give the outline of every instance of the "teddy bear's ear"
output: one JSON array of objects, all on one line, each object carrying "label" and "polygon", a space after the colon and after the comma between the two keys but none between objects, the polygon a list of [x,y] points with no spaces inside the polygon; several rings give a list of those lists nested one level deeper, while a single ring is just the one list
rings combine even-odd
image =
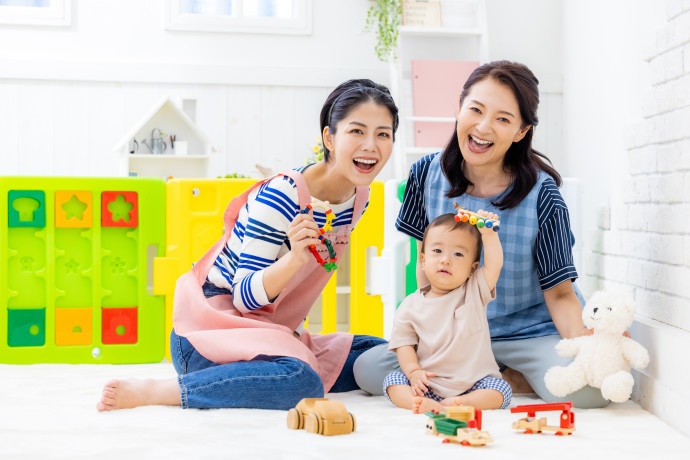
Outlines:
[{"label": "teddy bear's ear", "polygon": [[623,296],[622,302],[627,310],[632,313],[634,314],[634,313],[636,309],[636,305],[632,297],[627,296]]}]

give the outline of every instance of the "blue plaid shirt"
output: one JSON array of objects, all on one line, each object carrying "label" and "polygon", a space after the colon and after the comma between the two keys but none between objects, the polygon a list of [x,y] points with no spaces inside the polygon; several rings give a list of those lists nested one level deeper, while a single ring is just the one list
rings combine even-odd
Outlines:
[{"label": "blue plaid shirt", "polygon": [[[402,232],[420,240],[429,222],[443,213],[456,213],[453,202],[473,211],[481,209],[494,212],[500,216],[501,225],[498,234],[504,251],[504,262],[496,288],[496,299],[487,306],[487,313],[492,340],[518,339],[558,334],[545,302],[543,292],[565,281],[574,281],[577,277],[572,254],[574,239],[570,226],[567,207],[553,179],[547,174],[540,171],[535,186],[517,207],[501,211],[490,203],[498,197],[478,198],[466,194],[452,199],[444,197],[450,186],[440,167],[440,154],[436,153],[423,158],[412,166],[396,226]],[[582,305],[585,300],[574,282],[575,291]]]}]

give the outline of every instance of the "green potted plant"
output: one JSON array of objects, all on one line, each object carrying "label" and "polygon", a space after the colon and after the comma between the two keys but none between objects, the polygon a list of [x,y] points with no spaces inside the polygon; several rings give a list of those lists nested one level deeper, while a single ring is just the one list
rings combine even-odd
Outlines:
[{"label": "green potted plant", "polygon": [[402,12],[401,0],[373,0],[374,4],[368,10],[367,15],[365,31],[370,32],[375,30],[377,41],[375,50],[380,61],[385,62],[395,62],[397,58],[398,29],[400,25]]}]

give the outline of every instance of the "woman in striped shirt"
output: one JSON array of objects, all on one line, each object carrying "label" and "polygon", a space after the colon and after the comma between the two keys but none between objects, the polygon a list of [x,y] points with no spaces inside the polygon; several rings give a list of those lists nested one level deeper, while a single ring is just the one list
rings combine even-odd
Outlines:
[{"label": "woman in striped shirt", "polygon": [[[174,405],[190,408],[244,407],[288,410],[305,397],[322,397],[327,392],[340,392],[358,389],[352,370],[354,362],[361,353],[385,341],[377,337],[340,333],[310,335],[301,325],[309,310],[332,274],[318,263],[310,247],[320,253],[320,258],[332,261],[343,253],[353,229],[368,203],[369,186],[390,157],[398,121],[397,108],[388,89],[369,80],[350,80],[337,87],[325,101],[320,118],[325,160],[277,176],[256,184],[230,204],[225,214],[225,227],[229,232],[186,274],[179,279],[175,291],[171,353],[178,378],[158,380],[112,380],[106,384],[96,408],[101,411],[148,405]],[[316,206],[308,213],[303,212],[313,197],[328,204],[335,217],[320,236],[319,229],[327,224],[326,211]],[[319,236],[328,240],[329,244],[322,244]]]},{"label": "woman in striped shirt", "polygon": [[[554,348],[559,339],[576,337],[587,333],[581,318],[581,310],[584,300],[575,282],[577,275],[572,256],[573,237],[566,205],[558,189],[562,179],[546,157],[531,147],[533,132],[537,124],[538,80],[525,65],[498,60],[478,67],[467,80],[460,96],[456,129],[443,152],[424,157],[411,167],[403,204],[395,226],[401,231],[420,241],[428,223],[440,215],[455,211],[453,202],[471,210],[484,209],[500,215],[500,236],[505,260],[496,288],[496,299],[488,305],[487,314],[491,335],[493,352],[505,379],[512,383],[514,393],[534,392],[547,402],[558,401],[544,386],[544,373],[552,366],[565,364],[570,360],[558,356]],[[374,394],[381,394],[381,384],[386,374],[398,368],[395,355],[386,351],[384,344],[362,355],[355,365],[355,377],[362,388]],[[578,407],[600,407],[606,404],[597,389],[587,387],[567,397]],[[420,287],[428,283],[418,266],[417,280]]]}]

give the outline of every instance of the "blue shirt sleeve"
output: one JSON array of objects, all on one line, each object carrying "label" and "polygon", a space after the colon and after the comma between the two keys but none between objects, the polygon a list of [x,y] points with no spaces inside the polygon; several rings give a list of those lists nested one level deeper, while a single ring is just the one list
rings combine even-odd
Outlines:
[{"label": "blue shirt sleeve", "polygon": [[421,159],[412,165],[406,185],[403,202],[396,223],[396,228],[400,231],[420,241],[423,239],[424,232],[429,223],[426,211],[424,193],[424,189],[429,166],[432,160],[436,154],[432,154]]},{"label": "blue shirt sleeve", "polygon": [[540,283],[542,290],[550,289],[563,282],[569,280],[574,281],[578,276],[574,264],[572,250],[575,241],[571,229],[567,207],[554,180],[549,177],[542,185],[539,191],[537,209],[539,227],[536,244],[537,265]]}]

